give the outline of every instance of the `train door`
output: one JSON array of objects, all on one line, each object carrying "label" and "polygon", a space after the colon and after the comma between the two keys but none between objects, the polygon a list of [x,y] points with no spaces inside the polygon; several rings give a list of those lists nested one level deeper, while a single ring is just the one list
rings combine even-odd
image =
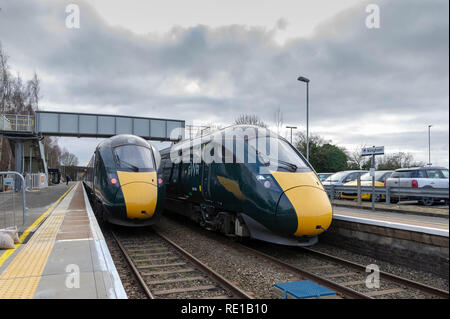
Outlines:
[{"label": "train door", "polygon": [[[211,198],[210,186],[211,168],[212,163],[206,163],[202,158],[201,165],[201,192],[203,199],[208,200],[212,199]],[[211,156],[214,156],[214,149],[212,149],[211,152]],[[203,144],[204,149],[207,144]]]},{"label": "train door", "polygon": [[211,163],[209,164],[202,162],[202,175],[201,192],[204,199],[209,200],[211,199],[210,184],[211,167]]}]

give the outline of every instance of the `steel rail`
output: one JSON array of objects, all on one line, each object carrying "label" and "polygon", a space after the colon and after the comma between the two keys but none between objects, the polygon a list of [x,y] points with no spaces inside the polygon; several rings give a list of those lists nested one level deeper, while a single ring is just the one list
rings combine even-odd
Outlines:
[{"label": "steel rail", "polygon": [[209,267],[170,239],[168,237],[154,229],[155,233],[166,241],[185,257],[189,260],[196,266],[202,270],[218,283],[224,288],[236,296],[242,299],[254,299],[254,298],[222,276]]},{"label": "steel rail", "polygon": [[145,293],[149,299],[155,299],[154,295],[152,293],[145,282],[139,271],[134,264],[131,258],[128,254],[125,248],[122,244],[119,239],[114,232],[111,232],[112,235],[114,239],[118,245],[121,251],[131,268],[138,281]]},{"label": "steel rail", "polygon": [[244,245],[240,244],[239,247],[240,248],[247,250],[255,255],[264,257],[264,258],[268,259],[274,263],[279,265],[299,274],[304,277],[335,291],[347,297],[355,299],[375,299],[372,297],[356,291],[352,289],[341,285],[337,283],[323,278],[313,273],[303,269],[296,266],[282,261],[265,253],[262,252]]},{"label": "steel rail", "polygon": [[[170,244],[176,251],[180,253],[200,270],[201,270],[213,280],[221,287],[231,293],[236,297],[243,299],[254,299],[254,298],[210,268],[174,242],[164,235],[155,230],[156,235],[157,235]],[[152,293],[150,289],[129,255],[117,235],[113,232],[111,232],[113,237],[117,243],[142,288],[149,299],[155,299],[155,297]]]},{"label": "steel rail", "polygon": [[[444,298],[449,298],[449,292],[438,288],[427,285],[405,278],[386,272],[380,271],[380,277],[403,285],[409,287]],[[303,247],[299,247],[300,249],[318,257],[340,264],[347,266],[359,271],[364,272],[366,271],[366,267],[360,264],[350,261],[325,253],[314,250],[310,248]]]}]

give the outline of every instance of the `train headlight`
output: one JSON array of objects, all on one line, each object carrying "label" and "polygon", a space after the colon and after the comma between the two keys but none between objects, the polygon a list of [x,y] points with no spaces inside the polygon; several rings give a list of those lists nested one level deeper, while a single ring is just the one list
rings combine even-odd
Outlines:
[{"label": "train headlight", "polygon": [[258,174],[260,175],[256,175],[256,180],[259,182],[267,189],[275,191],[282,191],[278,184],[277,183],[272,177],[270,174]]},{"label": "train headlight", "polygon": [[119,181],[117,175],[113,173],[108,173],[107,177],[109,182],[112,186],[119,186]]}]

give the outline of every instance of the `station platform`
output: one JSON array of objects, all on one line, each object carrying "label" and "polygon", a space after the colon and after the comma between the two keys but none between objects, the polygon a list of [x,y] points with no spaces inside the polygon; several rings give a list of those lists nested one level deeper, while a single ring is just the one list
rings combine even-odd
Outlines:
[{"label": "station platform", "polygon": [[449,235],[449,219],[441,217],[423,216],[398,213],[390,211],[375,211],[365,208],[334,207],[333,214],[333,219],[366,224],[404,230],[413,231],[429,234],[448,237]]},{"label": "station platform", "polygon": [[69,189],[50,207],[50,211],[41,215],[41,222],[38,218],[38,225],[32,225],[21,236],[22,240],[27,238],[23,244],[16,245],[16,249],[11,249],[4,252],[0,250],[0,299],[40,299],[44,298],[57,299],[123,299],[127,297],[105,241],[91,207],[82,183],[78,182]]}]

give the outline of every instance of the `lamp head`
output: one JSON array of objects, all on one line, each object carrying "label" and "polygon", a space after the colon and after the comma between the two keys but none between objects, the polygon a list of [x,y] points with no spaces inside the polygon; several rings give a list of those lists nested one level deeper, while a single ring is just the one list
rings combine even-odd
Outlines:
[{"label": "lamp head", "polygon": [[308,83],[311,81],[305,77],[300,76],[297,80],[303,82]]}]

